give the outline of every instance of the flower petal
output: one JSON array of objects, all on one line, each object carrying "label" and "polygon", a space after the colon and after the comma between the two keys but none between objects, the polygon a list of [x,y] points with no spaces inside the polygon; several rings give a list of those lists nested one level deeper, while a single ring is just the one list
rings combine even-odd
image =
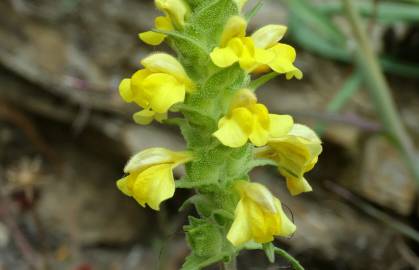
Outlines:
[{"label": "flower petal", "polygon": [[124,173],[128,173],[136,171],[141,171],[151,166],[156,165],[163,163],[169,163],[174,162],[174,157],[175,153],[173,151],[163,148],[155,147],[157,148],[150,148],[142,151],[131,157],[124,168]]},{"label": "flower petal", "polygon": [[242,129],[239,124],[234,119],[230,119],[225,117],[224,118],[220,120],[219,129],[214,133],[213,134],[223,145],[234,148],[240,147],[246,144],[247,140],[248,140],[248,136]]},{"label": "flower petal", "polygon": [[171,106],[177,103],[184,101],[186,92],[185,89],[185,85],[178,82],[175,77],[168,74],[160,73],[156,73],[149,76],[144,80],[143,85],[144,89],[149,93],[151,97],[150,102],[150,106],[152,110],[158,113],[165,113],[169,110]]},{"label": "flower petal", "polygon": [[240,55],[239,56],[239,61],[241,68],[247,71],[247,72],[251,72],[256,68],[257,68],[258,64],[255,58],[255,49],[252,38],[242,38],[241,41],[242,41],[243,47]]},{"label": "flower petal", "polygon": [[308,126],[300,124],[294,124],[289,132],[289,135],[298,136],[296,137],[301,137],[314,143],[321,143],[321,141],[317,134],[316,135],[315,131],[308,127]]},{"label": "flower petal", "polygon": [[301,71],[293,65],[296,57],[296,53],[294,48],[285,44],[279,43],[273,47],[269,50],[275,53],[276,57],[269,65],[274,71],[281,74],[286,73],[287,75],[287,79],[292,79],[290,78],[295,77],[300,80],[303,76]]},{"label": "flower petal", "polygon": [[119,91],[120,95],[125,102],[132,102],[134,98],[134,94],[131,88],[131,79],[130,79],[127,78],[122,80],[119,86]]},{"label": "flower petal", "polygon": [[263,64],[268,64],[274,60],[275,56],[275,55],[272,51],[268,50],[261,49],[259,48],[255,48],[255,59],[258,63]]},{"label": "flower petal", "polygon": [[231,102],[230,107],[230,112],[231,112],[235,109],[241,107],[249,107],[257,103],[257,98],[255,94],[251,90],[247,89],[239,89],[235,94]]},{"label": "flower petal", "polygon": [[216,48],[211,52],[210,56],[213,63],[217,66],[223,68],[230,66],[233,64],[238,61],[238,57],[232,49],[228,47],[224,48]]},{"label": "flower petal", "polygon": [[276,25],[270,24],[272,25],[267,25],[261,28],[252,34],[251,38],[253,39],[254,43],[257,48],[263,48],[261,49],[269,48],[275,45],[278,41],[282,39],[285,34],[287,30],[287,27],[283,25]]},{"label": "flower petal", "polygon": [[133,100],[135,103],[144,108],[149,107],[150,93],[146,93],[146,92],[143,86],[143,81],[151,74],[148,70],[144,69],[141,69],[134,73],[131,79],[131,89],[134,95]]},{"label": "flower petal", "polygon": [[253,201],[260,205],[266,212],[275,213],[276,211],[275,205],[273,200],[274,198],[271,192],[263,185],[259,183],[251,183],[244,181],[238,181],[238,182],[235,186],[240,192],[243,196],[250,198]]},{"label": "flower petal", "polygon": [[242,200],[241,199],[236,207],[235,214],[235,218],[233,223],[227,235],[227,239],[235,246],[238,246],[251,240],[252,238],[250,219],[248,216]]},{"label": "flower petal", "polygon": [[247,22],[243,17],[239,16],[232,16],[227,22],[224,28],[223,34],[222,34],[220,46],[225,47],[232,38],[237,37],[244,37],[246,33],[247,23]]},{"label": "flower petal", "polygon": [[304,177],[296,178],[292,177],[288,177],[286,180],[287,187],[291,195],[295,196],[305,192],[311,192],[312,190],[312,188],[308,182]]},{"label": "flower petal", "polygon": [[174,28],[170,19],[171,18],[169,18],[165,16],[159,16],[155,18],[155,27],[160,30],[170,31],[174,30]]},{"label": "flower petal", "polygon": [[145,170],[139,174],[134,184],[133,189],[133,196],[139,204],[143,206],[147,204],[154,210],[158,211],[160,203],[174,196],[175,188],[175,184],[172,171],[172,164],[162,164],[160,165],[153,166]]},{"label": "flower petal", "polygon": [[143,41],[145,43],[149,45],[155,46],[159,45],[164,41],[167,36],[165,34],[153,32],[154,31],[148,31],[139,34],[139,39]]},{"label": "flower petal", "polygon": [[141,63],[146,69],[152,73],[166,73],[172,75],[176,78],[181,82],[183,82],[188,85],[192,85],[193,84],[187,75],[183,67],[176,58],[166,53],[155,53],[142,60]]},{"label": "flower petal", "polygon": [[254,116],[253,119],[253,123],[252,130],[249,136],[249,138],[254,145],[257,146],[261,146],[265,145],[268,141],[269,135],[269,131],[270,123],[269,114],[267,109],[264,105],[259,103],[252,106],[251,107],[252,112]]},{"label": "flower petal", "polygon": [[133,118],[134,122],[140,125],[149,125],[153,121],[155,114],[155,112],[151,110],[147,109],[143,110],[142,110],[134,114],[133,113]]},{"label": "flower petal", "polygon": [[279,217],[280,217],[280,225],[278,229],[275,233],[275,235],[282,236],[284,237],[289,236],[295,232],[296,231],[296,227],[294,223],[286,216],[282,208],[281,203],[276,197],[275,199],[275,203]]},{"label": "flower petal", "polygon": [[132,196],[132,191],[133,183],[137,175],[138,174],[132,175],[131,174],[119,180],[116,183],[117,186],[119,190],[123,193],[128,196]]},{"label": "flower petal", "polygon": [[185,22],[185,18],[190,12],[189,6],[187,5],[185,1],[181,0],[156,0],[155,2],[156,6],[159,10],[163,12],[169,17],[171,22],[177,26],[178,28],[182,28],[184,26]]},{"label": "flower petal", "polygon": [[131,159],[127,163],[124,169],[124,172],[127,173],[133,172],[142,171],[152,166],[157,165],[164,163],[171,163],[175,166],[188,161],[191,160],[192,156],[190,152],[186,151],[176,152],[165,148],[155,147],[153,148],[149,148],[142,151],[131,157]]},{"label": "flower petal", "polygon": [[289,115],[285,115],[269,114],[270,124],[269,130],[270,132],[270,136],[274,138],[284,136],[288,134],[292,128],[294,123],[293,118]]}]

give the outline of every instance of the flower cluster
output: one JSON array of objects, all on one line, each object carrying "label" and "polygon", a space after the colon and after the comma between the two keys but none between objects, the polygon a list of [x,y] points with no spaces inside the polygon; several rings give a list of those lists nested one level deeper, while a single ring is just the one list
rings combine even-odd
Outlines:
[{"label": "flower cluster", "polygon": [[[247,22],[241,12],[246,0],[155,0],[156,7],[165,15],[155,18],[155,29],[140,34],[139,38],[147,44],[156,46],[165,41],[176,52],[177,57],[164,53],[154,53],[140,61],[143,67],[128,78],[122,80],[119,87],[120,94],[125,102],[134,103],[142,109],[132,116],[136,123],[146,125],[154,121],[177,125],[185,139],[188,148],[182,152],[161,148],[146,149],[131,158],[124,170],[126,176],[117,182],[118,188],[126,195],[134,198],[141,206],[159,210],[161,203],[173,197],[177,188],[194,189],[196,194],[184,203],[194,205],[200,217],[190,217],[189,224],[185,229],[192,252],[182,269],[199,269],[214,261],[233,256],[250,243],[265,244],[273,241],[275,236],[290,236],[297,228],[284,212],[280,201],[264,185],[250,180],[248,173],[256,166],[275,163],[280,174],[284,176],[288,190],[294,195],[313,190],[303,175],[314,167],[322,150],[321,143],[315,132],[306,126],[294,123],[292,116],[269,113],[265,105],[258,103],[254,90],[250,87],[252,77],[267,72],[283,73],[287,79],[295,78],[302,79],[302,73],[294,64],[296,57],[295,48],[279,42],[286,33],[286,27],[282,25],[269,25],[261,28],[248,37],[246,33]],[[187,175],[175,181],[172,168],[183,164]],[[174,117],[170,117],[170,111],[179,113]]]}]

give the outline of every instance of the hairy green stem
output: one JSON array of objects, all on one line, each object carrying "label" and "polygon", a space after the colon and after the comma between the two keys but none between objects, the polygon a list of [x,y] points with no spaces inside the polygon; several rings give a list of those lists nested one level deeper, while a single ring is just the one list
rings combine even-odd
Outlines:
[{"label": "hairy green stem", "polygon": [[274,248],[275,254],[276,254],[282,257],[288,261],[290,263],[294,270],[304,270],[304,267],[291,255],[284,250],[280,248],[276,247]]},{"label": "hairy green stem", "polygon": [[419,164],[416,152],[412,141],[408,134],[396,109],[396,106],[392,98],[390,89],[383,74],[369,42],[367,35],[361,24],[361,18],[355,9],[351,0],[342,0],[344,8],[353,32],[358,46],[356,50],[357,63],[363,72],[370,95],[373,98],[377,112],[380,117],[384,127],[390,137],[402,153],[418,185],[419,185]]}]

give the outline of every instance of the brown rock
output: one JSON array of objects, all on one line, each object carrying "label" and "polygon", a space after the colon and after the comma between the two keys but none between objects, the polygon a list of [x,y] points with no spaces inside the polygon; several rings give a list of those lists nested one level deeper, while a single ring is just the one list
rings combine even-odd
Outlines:
[{"label": "brown rock", "polygon": [[354,186],[359,194],[380,205],[393,210],[402,215],[409,215],[414,207],[416,192],[416,186],[413,178],[410,173],[399,152],[384,136],[374,136],[367,140],[365,146],[359,183]]},{"label": "brown rock", "polygon": [[101,156],[84,151],[80,153],[81,147],[75,151],[70,146],[59,149],[60,155],[65,162],[61,171],[57,174],[51,174],[44,184],[38,207],[41,218],[49,234],[59,238],[69,238],[77,243],[86,245],[99,244],[110,244],[131,242],[141,237],[141,233],[146,224],[148,219],[145,211],[132,199],[123,195],[115,186],[115,181],[122,176],[121,164],[117,164],[105,154]]}]

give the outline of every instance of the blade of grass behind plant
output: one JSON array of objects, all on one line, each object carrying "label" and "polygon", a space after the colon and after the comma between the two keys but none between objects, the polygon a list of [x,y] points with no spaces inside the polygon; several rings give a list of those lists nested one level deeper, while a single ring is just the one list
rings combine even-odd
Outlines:
[{"label": "blade of grass behind plant", "polygon": [[[380,2],[378,6],[378,10],[377,19],[382,22],[387,23],[414,22],[419,22],[419,5],[403,3]],[[321,4],[317,6],[317,7],[320,12],[327,16],[331,16],[339,14],[343,14],[344,10],[342,4],[338,2],[330,2],[328,3]],[[363,2],[359,2],[355,4],[355,7],[361,15],[366,17],[370,17],[374,16],[374,3],[371,1],[367,1]]]},{"label": "blade of grass behind plant", "polygon": [[245,17],[247,21],[250,21],[259,11],[263,6],[263,0],[261,0],[247,13],[246,13]]},{"label": "blade of grass behind plant", "polygon": [[366,85],[372,99],[373,99],[376,111],[388,135],[398,148],[404,157],[407,164],[411,171],[414,178],[419,186],[419,160],[413,142],[409,136],[397,111],[396,106],[392,98],[390,89],[382,72],[379,64],[371,47],[366,33],[362,25],[360,17],[353,5],[352,0],[342,0],[348,20],[351,26],[357,45],[355,53],[357,64],[362,71],[365,78]]},{"label": "blade of grass behind plant", "polygon": [[345,200],[351,203],[370,216],[380,221],[394,230],[411,239],[419,243],[419,232],[402,222],[401,222],[382,211],[371,205],[365,202],[361,199],[348,190],[342,187],[331,181],[326,181],[326,187]]},{"label": "blade of grass behind plant", "polygon": [[324,15],[320,12],[314,6],[310,4],[305,0],[281,0],[288,5],[290,12],[290,18],[294,17],[298,18],[303,21],[305,25],[314,30],[325,39],[336,44],[344,44],[345,40],[344,36],[340,30],[328,17]]},{"label": "blade of grass behind plant", "polygon": [[[296,17],[290,17],[289,28],[292,39],[298,43],[303,48],[324,57],[349,63],[353,62],[353,58],[345,46],[339,46],[332,43],[323,38],[315,32],[309,29],[302,20]],[[379,60],[381,65],[385,71],[400,76],[417,78],[419,73],[419,65],[415,64],[403,63],[394,58],[383,55]]]}]

